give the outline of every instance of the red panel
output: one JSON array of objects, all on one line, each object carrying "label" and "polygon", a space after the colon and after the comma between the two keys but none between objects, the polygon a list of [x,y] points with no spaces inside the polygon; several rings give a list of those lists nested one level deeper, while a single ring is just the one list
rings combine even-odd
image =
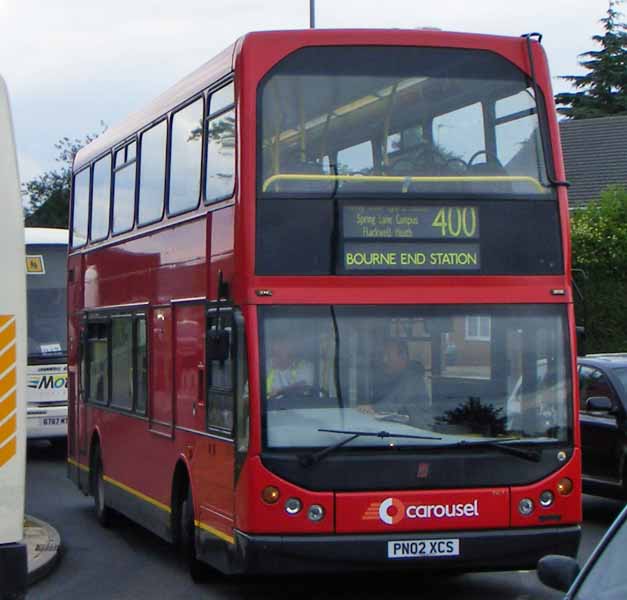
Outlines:
[{"label": "red panel", "polygon": [[165,307],[156,309],[152,313],[150,321],[151,325],[149,346],[150,350],[150,402],[149,417],[151,422],[155,421],[157,425],[171,425],[173,421],[173,362],[172,339],[172,309]]},{"label": "red panel", "polygon": [[[237,523],[238,528],[248,533],[267,534],[299,534],[332,533],[334,524],[333,492],[310,492],[281,479],[264,468],[258,456],[248,460],[239,478],[236,501]],[[262,499],[262,491],[269,484],[279,489],[280,499],[274,504],[267,504]],[[304,508],[297,515],[288,515],[285,510],[285,501],[291,497],[300,499]],[[323,507],[326,515],[320,522],[312,522],[307,517],[307,510],[313,503]]]},{"label": "red panel", "polygon": [[205,431],[205,330],[206,326],[205,303],[200,304],[174,305],[175,333],[175,387],[176,409],[176,425],[199,431]]},{"label": "red panel", "polygon": [[[564,525],[581,523],[582,517],[581,490],[581,457],[579,449],[575,449],[573,456],[569,462],[561,469],[548,478],[529,486],[511,488],[511,527],[528,527]],[[573,491],[568,496],[561,496],[557,491],[557,482],[564,477],[570,478],[574,485]],[[535,509],[531,515],[527,516],[521,515],[518,509],[519,502],[524,498],[530,498],[534,503]],[[555,497],[555,502],[548,508],[541,507],[539,501],[540,494],[546,490],[552,491]]]},{"label": "red panel", "polygon": [[509,491],[505,488],[481,489],[418,491],[414,492],[400,491],[369,493],[344,493],[336,495],[336,533],[358,533],[454,530],[505,528],[509,527]]},{"label": "red panel", "polygon": [[192,462],[192,472],[199,508],[199,515],[200,521],[228,535],[232,535],[234,520],[234,443],[206,437],[194,436],[195,440],[194,451]]}]

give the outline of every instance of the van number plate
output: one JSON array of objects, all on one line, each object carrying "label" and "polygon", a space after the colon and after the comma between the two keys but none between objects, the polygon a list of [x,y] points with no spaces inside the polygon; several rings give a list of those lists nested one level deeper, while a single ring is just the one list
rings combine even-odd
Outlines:
[{"label": "van number plate", "polygon": [[61,417],[49,417],[47,418],[43,418],[43,424],[44,426],[51,425],[62,425],[67,423],[67,418]]},{"label": "van number plate", "polygon": [[388,559],[404,558],[437,557],[444,556],[459,556],[459,539],[431,539],[427,540],[409,540],[388,542]]}]

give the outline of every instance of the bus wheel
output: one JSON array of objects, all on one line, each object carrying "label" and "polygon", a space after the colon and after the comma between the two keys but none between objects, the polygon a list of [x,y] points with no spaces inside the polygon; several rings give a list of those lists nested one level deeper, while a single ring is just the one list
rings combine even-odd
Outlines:
[{"label": "bus wheel", "polygon": [[191,486],[188,485],[185,498],[184,498],[179,512],[180,518],[180,542],[183,557],[190,574],[193,581],[200,582],[207,579],[207,569],[196,557],[195,530],[195,522]]},{"label": "bus wheel", "polygon": [[94,499],[94,505],[96,517],[100,524],[104,527],[109,527],[111,523],[111,509],[106,505],[105,498],[105,485],[103,473],[103,467],[99,448],[97,448],[94,457],[92,475],[92,492]]}]

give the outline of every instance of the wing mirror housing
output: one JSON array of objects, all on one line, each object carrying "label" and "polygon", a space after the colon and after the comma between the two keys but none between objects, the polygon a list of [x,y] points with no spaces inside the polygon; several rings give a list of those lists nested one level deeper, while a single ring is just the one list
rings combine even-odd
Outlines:
[{"label": "wing mirror housing", "polygon": [[537,569],[538,577],[543,584],[554,589],[565,592],[569,590],[579,573],[580,568],[576,560],[568,556],[556,555],[549,555],[544,557],[538,562]]},{"label": "wing mirror housing", "polygon": [[610,413],[613,409],[613,404],[610,398],[603,396],[592,396],[587,399],[585,406],[587,411],[594,412],[605,412]]},{"label": "wing mirror housing", "polygon": [[207,342],[207,360],[214,361],[225,362],[229,357],[230,349],[229,332],[222,329],[208,331]]}]

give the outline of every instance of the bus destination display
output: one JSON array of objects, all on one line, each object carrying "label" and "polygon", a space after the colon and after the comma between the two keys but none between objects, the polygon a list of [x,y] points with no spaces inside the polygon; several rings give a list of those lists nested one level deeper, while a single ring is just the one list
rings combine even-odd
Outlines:
[{"label": "bus destination display", "polygon": [[344,248],[343,264],[346,271],[367,270],[421,271],[430,270],[436,271],[451,270],[475,271],[480,269],[479,229],[479,216],[477,207],[471,206],[344,206],[342,216]]}]

